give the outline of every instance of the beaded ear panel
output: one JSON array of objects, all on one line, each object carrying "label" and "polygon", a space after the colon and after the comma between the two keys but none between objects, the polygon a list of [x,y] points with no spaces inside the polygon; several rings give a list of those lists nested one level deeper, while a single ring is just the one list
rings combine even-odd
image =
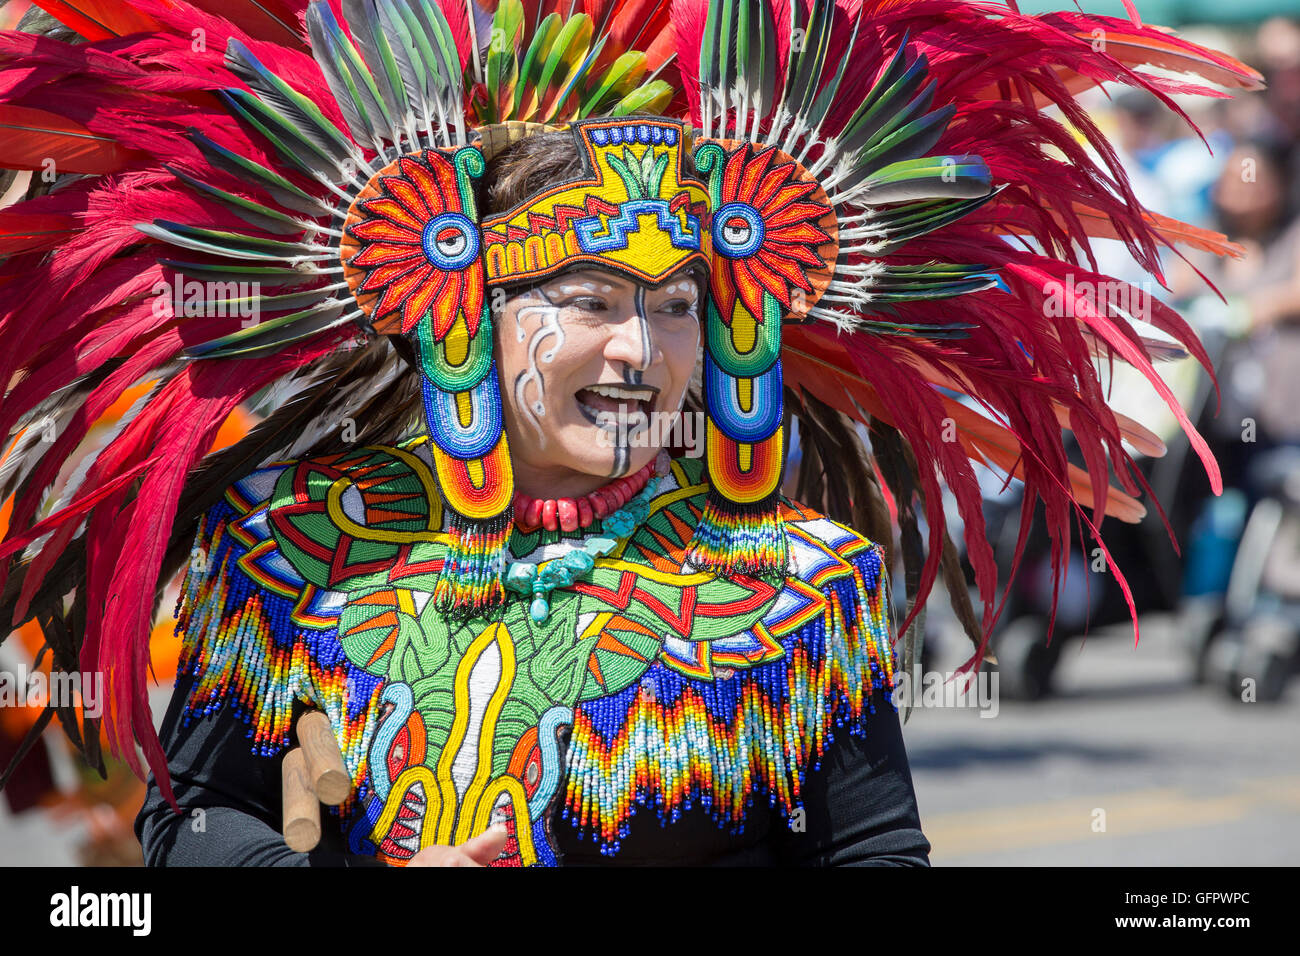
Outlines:
[{"label": "beaded ear panel", "polygon": [[451,513],[449,529],[453,535],[434,600],[443,611],[478,612],[505,599],[500,574],[512,517],[513,478],[493,350],[491,314],[486,299],[480,232],[472,182],[485,168],[483,154],[475,146],[424,151],[403,156],[376,174],[349,209],[342,248],[347,281],[378,332],[400,332],[412,340],[421,370],[426,421],[430,431],[438,488]]},{"label": "beaded ear panel", "polygon": [[483,222],[484,257],[489,281],[500,282],[540,279],[576,265],[587,264],[621,273],[641,282],[655,284],[689,263],[708,266],[707,197],[700,184],[687,176],[682,166],[687,134],[681,122],[642,118],[582,121],[572,125],[585,166],[581,179],[554,186],[513,210]]},{"label": "beaded ear panel", "polygon": [[707,308],[704,389],[707,411],[706,453],[711,492],[690,547],[690,559],[698,566],[725,573],[784,573],[787,563],[786,537],[776,503],[785,463],[780,325],[786,316],[802,317],[825,291],[831,280],[838,250],[836,215],[819,183],[800,164],[776,148],[722,140],[701,143],[695,151],[696,166],[706,178],[712,212],[712,260],[710,298]]}]

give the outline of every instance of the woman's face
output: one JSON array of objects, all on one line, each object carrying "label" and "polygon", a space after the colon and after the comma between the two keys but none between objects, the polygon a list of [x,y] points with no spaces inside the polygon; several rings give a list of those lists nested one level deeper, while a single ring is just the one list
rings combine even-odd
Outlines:
[{"label": "woman's face", "polygon": [[1212,190],[1212,198],[1225,232],[1234,239],[1263,239],[1278,224],[1285,207],[1286,192],[1282,172],[1272,160],[1265,156],[1255,155],[1256,151],[1249,148],[1238,147],[1229,154],[1219,179]]},{"label": "woman's face", "polygon": [[538,498],[583,495],[614,478],[640,470],[659,450],[635,438],[656,413],[666,415],[679,411],[694,368],[700,339],[701,290],[695,279],[682,272],[653,288],[596,269],[565,272],[525,292],[514,294],[494,316],[499,377],[517,489]]}]

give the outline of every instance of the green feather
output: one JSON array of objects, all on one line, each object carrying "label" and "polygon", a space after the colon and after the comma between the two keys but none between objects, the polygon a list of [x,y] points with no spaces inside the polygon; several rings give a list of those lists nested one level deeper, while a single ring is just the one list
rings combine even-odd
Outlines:
[{"label": "green feather", "polygon": [[513,100],[514,86],[518,73],[518,66],[516,48],[523,26],[524,12],[521,0],[502,0],[495,13],[486,66],[487,100],[485,122],[498,122],[501,118],[500,103],[505,99]]},{"label": "green feather", "polygon": [[955,111],[955,106],[949,105],[902,126],[857,155],[854,159],[860,169],[840,182],[839,189],[845,190],[888,165],[921,157],[937,144]]},{"label": "green feather", "polygon": [[290,243],[221,230],[206,229],[159,219],[149,223],[135,223],[135,229],[151,237],[180,247],[231,258],[248,259],[281,260],[316,254],[320,250],[297,243]]},{"label": "green feather", "polygon": [[404,126],[403,119],[409,111],[404,85],[388,38],[378,20],[378,12],[373,0],[342,0],[342,7],[353,37],[360,47],[380,102],[392,126],[392,134],[395,138]]},{"label": "green feather", "polygon": [[278,75],[264,66],[258,58],[238,39],[233,38],[228,41],[226,53],[227,62],[235,73],[257,92],[259,99],[270,109],[283,115],[286,122],[297,127],[303,135],[310,137],[324,149],[332,153],[346,156],[351,150],[351,145],[334,123],[327,118],[313,101],[289,85]]},{"label": "green feather", "polygon": [[[729,93],[735,84],[737,77],[737,54],[736,45],[739,38],[737,27],[740,16],[736,0],[718,0],[710,3],[710,14],[716,6],[719,12],[719,26],[717,32],[717,44],[715,53],[718,64],[718,83],[723,90]],[[744,6],[748,4],[749,0],[745,0]]]},{"label": "green feather", "polygon": [[608,38],[602,36],[590,50],[584,60],[571,71],[569,79],[553,102],[554,108],[552,112],[552,117],[566,103],[577,88],[587,79],[590,68],[598,60]]},{"label": "green feather", "polygon": [[449,90],[459,94],[463,83],[459,52],[449,24],[437,3],[426,0],[409,0],[412,16],[419,21],[422,29],[413,32],[418,44],[423,41],[421,46],[422,54],[437,70],[439,76]]},{"label": "green feather", "polygon": [[235,88],[216,91],[227,107],[263,135],[280,153],[283,157],[310,175],[320,174],[332,180],[337,178],[341,159],[333,155],[300,131],[280,114],[265,105],[252,93]]},{"label": "green feather", "polygon": [[[813,0],[805,33],[802,40],[802,49],[797,58],[797,63],[793,77],[786,77],[786,101],[796,116],[806,116],[810,105],[817,91],[832,32],[834,0]],[[791,102],[791,94],[798,99]]]},{"label": "green feather", "polygon": [[974,199],[950,200],[940,200],[906,204],[890,209],[887,213],[872,220],[872,225],[881,230],[886,238],[872,242],[883,242],[886,249],[897,246],[959,220],[994,198],[1004,187],[998,188]]},{"label": "green feather", "polygon": [[589,49],[593,34],[592,18],[585,14],[578,14],[565,21],[549,51],[538,80],[539,104],[551,103],[551,114],[563,104],[559,94],[572,78]]},{"label": "green feather", "polygon": [[238,154],[218,144],[196,129],[190,128],[187,133],[191,141],[218,167],[245,181],[254,180],[274,199],[281,204],[302,213],[315,216],[322,214],[324,203],[299,188],[289,181],[265,166]]},{"label": "green feather", "polygon": [[905,69],[905,48],[900,48],[883,75],[846,124],[838,139],[846,151],[856,151],[867,145],[885,125],[893,120],[895,116],[925,83],[928,73],[928,60],[923,54],[909,67]]},{"label": "green feather", "polygon": [[[552,13],[543,19],[536,32],[526,54],[515,89],[513,117],[517,119],[527,119],[535,112],[538,101],[538,79],[552,47],[560,33],[562,21],[558,14]],[[530,98],[525,103],[525,93]]]},{"label": "green feather", "polygon": [[423,80],[428,101],[425,105],[427,119],[431,126],[436,123],[450,142],[456,140],[448,128],[448,123],[463,136],[463,125],[461,100],[462,82],[459,58],[454,46],[446,46],[450,41],[450,29],[439,7],[424,0],[407,0],[396,4],[396,8],[424,67]]},{"label": "green feather", "polygon": [[368,139],[373,143],[386,136],[392,136],[393,123],[373,78],[352,42],[340,27],[329,4],[313,3],[308,6],[305,21],[308,28],[313,53],[354,137],[360,140]]},{"label": "green feather", "polygon": [[304,339],[339,323],[347,303],[336,299],[331,299],[306,309],[264,321],[231,334],[183,350],[182,355],[187,358],[200,359],[243,357],[248,358],[273,352],[290,343]]},{"label": "green feather", "polygon": [[719,36],[722,26],[723,5],[719,3],[709,3],[701,39],[699,63],[699,80],[702,91],[719,87],[721,65],[718,55]]},{"label": "green feather", "polygon": [[407,24],[399,10],[406,8],[406,4],[397,0],[375,0],[377,8],[381,30],[390,49],[408,107],[417,121],[417,125],[429,115],[428,103],[430,84],[426,65]]},{"label": "green feather", "polygon": [[609,111],[609,115],[619,117],[635,113],[661,114],[673,98],[674,88],[664,80],[654,80],[636,89],[623,98]]},{"label": "green feather", "polygon": [[164,163],[164,168],[193,188],[217,200],[230,208],[251,224],[267,231],[279,234],[302,233],[307,227],[303,222],[288,215],[279,210],[218,188],[202,181],[173,166]]},{"label": "green feather", "polygon": [[[841,57],[839,65],[833,77],[820,92],[810,107],[805,118],[812,128],[818,128],[825,118],[840,90],[850,57],[846,55]],[[861,22],[861,7],[855,20],[847,49],[854,50]]]},{"label": "green feather", "polygon": [[232,263],[197,263],[160,257],[159,264],[184,274],[205,275],[214,281],[231,280],[241,281],[246,280],[256,281],[265,286],[291,286],[319,280],[321,275],[286,266],[257,266]]},{"label": "green feather", "polygon": [[599,113],[606,102],[626,95],[638,84],[645,73],[647,60],[645,54],[639,51],[628,51],[616,59],[602,75],[594,87],[586,96],[578,117],[584,118],[593,113]]},{"label": "green feather", "polygon": [[738,18],[735,36],[735,52],[737,63],[737,72],[748,100],[744,105],[747,110],[761,109],[763,118],[771,108],[775,90],[776,65],[775,61],[776,53],[775,42],[776,26],[770,4],[764,3],[741,3],[738,8]]},{"label": "green feather", "polygon": [[940,198],[973,198],[987,195],[991,187],[989,170],[982,160],[973,156],[929,156],[892,163],[879,169],[863,182],[853,201],[868,204],[881,204]]}]

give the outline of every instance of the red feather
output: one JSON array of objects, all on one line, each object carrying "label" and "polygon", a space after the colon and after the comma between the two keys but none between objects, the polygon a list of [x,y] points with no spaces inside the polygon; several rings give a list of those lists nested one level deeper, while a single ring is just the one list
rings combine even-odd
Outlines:
[{"label": "red feather", "polygon": [[117,171],[129,161],[131,153],[120,146],[112,137],[95,134],[79,123],[42,110],[10,105],[0,105],[0,152],[7,168],[61,173],[102,174]]},{"label": "red feather", "polygon": [[34,0],[35,4],[85,38],[92,41],[157,29],[159,25],[148,16],[135,9],[132,4],[121,0]]}]

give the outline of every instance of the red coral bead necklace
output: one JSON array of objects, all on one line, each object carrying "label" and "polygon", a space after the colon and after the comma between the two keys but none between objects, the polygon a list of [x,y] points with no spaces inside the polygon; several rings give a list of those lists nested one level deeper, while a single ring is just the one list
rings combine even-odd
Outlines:
[{"label": "red coral bead necklace", "polygon": [[595,520],[604,518],[621,508],[645,487],[655,468],[655,462],[651,461],[635,473],[616,480],[581,497],[536,498],[517,491],[514,500],[515,524],[523,531],[532,531],[540,527],[550,531],[572,532],[589,527]]}]

